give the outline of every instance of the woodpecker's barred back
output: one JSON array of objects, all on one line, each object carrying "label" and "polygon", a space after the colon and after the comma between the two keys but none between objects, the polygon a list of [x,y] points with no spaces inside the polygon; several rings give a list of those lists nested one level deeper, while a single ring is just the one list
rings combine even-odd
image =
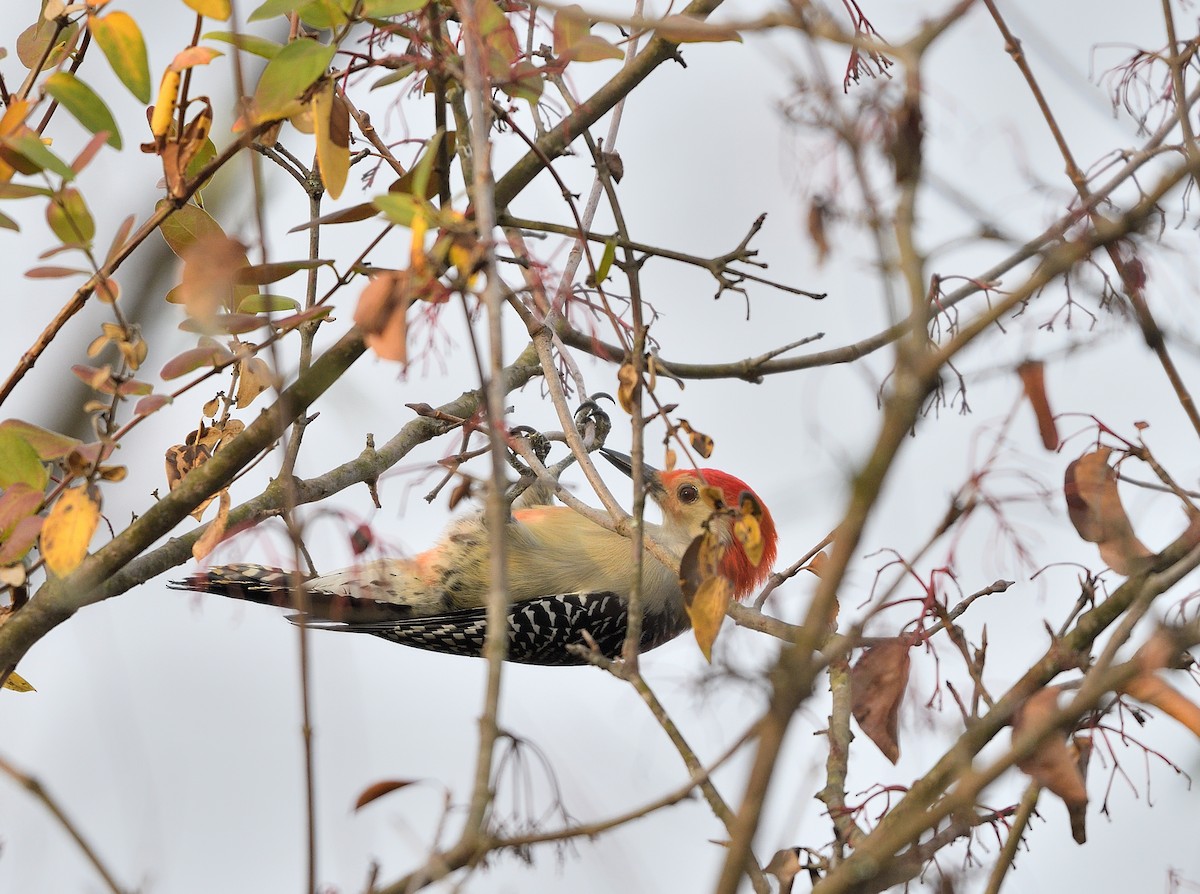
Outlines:
[{"label": "woodpecker's barred back", "polygon": [[[434,548],[410,558],[382,558],[304,581],[302,606],[294,598],[294,573],[252,564],[218,566],[171,584],[174,588],[205,592],[300,610],[291,620],[315,627],[370,634],[415,647],[452,654],[480,656],[487,635],[486,607],[490,584],[490,556],[494,539],[480,512],[455,519]],[[507,618],[510,661],[546,665],[585,664],[587,659],[572,647],[594,644],[610,659],[620,654],[627,629],[627,599],[639,577],[631,557],[631,542],[566,507],[545,505],[514,509],[503,533],[510,605]],[[769,512],[759,499],[762,554],[758,563],[751,560],[734,534],[730,516],[715,513],[701,494],[705,487],[719,488],[727,506],[736,507],[750,488],[737,477],[715,470],[678,470],[661,472],[645,467],[646,492],[662,509],[662,524],[645,523],[645,530],[660,544],[679,557],[700,534],[715,535],[723,548],[718,572],[730,581],[734,597],[743,598],[767,578],[776,555],[776,532]],[[643,613],[640,651],[646,651],[669,641],[690,627],[677,572],[647,554],[639,571]],[[633,473],[630,457],[605,449],[601,453],[627,474]]]},{"label": "woodpecker's barred back", "polygon": [[[508,612],[508,661],[537,665],[566,666],[586,664],[586,658],[568,646],[595,647],[608,659],[620,655],[627,630],[627,600],[613,592],[554,594],[510,604]],[[486,606],[417,617],[405,606],[306,588],[312,620],[307,621],[309,627],[371,634],[393,642],[440,653],[477,657],[482,656],[487,633]],[[185,580],[170,582],[170,588],[217,594],[273,606],[293,607],[292,574],[281,569],[249,564],[216,566]],[[689,627],[662,615],[644,617],[640,651],[648,651],[673,639]],[[304,623],[299,613],[288,618],[294,622]]]}]

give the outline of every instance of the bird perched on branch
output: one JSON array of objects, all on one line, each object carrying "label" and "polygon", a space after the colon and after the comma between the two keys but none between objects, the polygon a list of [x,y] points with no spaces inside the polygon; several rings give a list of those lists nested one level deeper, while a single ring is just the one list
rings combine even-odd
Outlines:
[{"label": "bird perched on branch", "polygon": [[[594,523],[569,507],[547,505],[513,510],[505,530],[509,596],[507,660],[538,665],[567,665],[588,663],[578,646],[595,645],[605,657],[619,656],[627,630],[627,605],[635,574],[630,540]],[[481,512],[453,521],[436,546],[411,558],[383,558],[303,581],[307,613],[290,619],[314,627],[373,634],[403,644],[444,653],[480,656],[485,642],[490,537]],[[646,492],[662,510],[662,524],[644,524],[653,539],[679,557],[701,537],[709,569],[734,598],[743,598],[767,578],[776,555],[776,531],[770,514],[744,481],[717,469],[660,471],[645,466]],[[640,651],[654,649],[691,627],[679,575],[647,553],[642,564],[641,595],[643,615]],[[250,564],[215,566],[171,586],[295,609],[292,572]],[[755,506],[755,543],[749,545],[737,530],[737,506]],[[627,474],[633,474],[630,457],[604,448],[600,453]]]}]

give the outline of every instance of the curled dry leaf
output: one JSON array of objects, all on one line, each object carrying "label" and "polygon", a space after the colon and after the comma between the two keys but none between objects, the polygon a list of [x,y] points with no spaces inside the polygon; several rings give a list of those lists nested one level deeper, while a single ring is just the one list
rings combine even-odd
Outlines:
[{"label": "curled dry leaf", "polygon": [[[170,490],[175,490],[189,472],[201,465],[242,431],[246,427],[240,420],[228,419],[221,423],[215,423],[210,426],[202,425],[187,436],[184,444],[174,445],[165,452],[166,475]],[[211,495],[189,514],[198,521],[202,518],[204,511],[217,495]]]},{"label": "curled dry leaf", "polygon": [[55,575],[64,576],[75,570],[87,554],[88,547],[100,520],[99,493],[89,485],[80,485],[66,490],[52,506],[41,528],[40,549],[46,564]]},{"label": "curled dry leaf", "polygon": [[361,792],[354,804],[354,810],[358,810],[381,797],[389,793],[414,784],[420,780],[383,780],[369,786]]},{"label": "curled dry leaf", "polygon": [[711,437],[704,433],[694,429],[686,419],[681,419],[678,426],[684,431],[688,433],[691,446],[702,458],[707,459],[711,457],[715,446],[715,443]]},{"label": "curled dry leaf", "polygon": [[[1078,749],[1060,730],[1053,730],[1038,743],[1031,754],[1017,762],[1017,767],[1040,785],[1063,800],[1072,818],[1072,831],[1076,841],[1082,844],[1087,838],[1080,816],[1086,807],[1088,800]],[[1035,692],[1015,711],[1013,718],[1013,736],[1014,740],[1030,727],[1035,726],[1057,711],[1061,687],[1051,686]]]},{"label": "curled dry leaf", "polygon": [[1097,544],[1102,559],[1116,572],[1127,575],[1135,573],[1146,566],[1153,554],[1136,536],[1122,504],[1118,490],[1116,472],[1108,463],[1110,448],[1100,448],[1081,457],[1070,464],[1065,473],[1064,492],[1071,521],[1083,539]]},{"label": "curled dry leaf", "polygon": [[910,670],[909,643],[905,638],[897,637],[883,641],[864,651],[851,670],[850,677],[853,715],[864,733],[873,741],[888,760],[895,764],[901,754],[898,739],[898,711],[906,690]]},{"label": "curled dry leaf", "polygon": [[192,549],[193,558],[199,561],[205,559],[215,548],[225,536],[228,525],[228,518],[231,506],[231,498],[228,488],[223,488],[219,493],[219,506],[216,518],[210,523],[201,536],[194,543]]},{"label": "curled dry leaf", "polygon": [[822,577],[822,571],[824,566],[829,560],[828,554],[823,550],[815,555],[803,568],[802,570],[808,571],[818,578]]},{"label": "curled dry leaf", "polygon": [[1028,361],[1018,366],[1018,373],[1022,381],[1025,393],[1034,411],[1043,445],[1047,450],[1057,450],[1060,443],[1055,417],[1050,407],[1044,381],[1044,364],[1038,361]]},{"label": "curled dry leaf", "polygon": [[239,377],[236,398],[237,409],[242,409],[250,405],[257,396],[274,384],[274,378],[267,363],[262,358],[255,357],[239,362]]}]

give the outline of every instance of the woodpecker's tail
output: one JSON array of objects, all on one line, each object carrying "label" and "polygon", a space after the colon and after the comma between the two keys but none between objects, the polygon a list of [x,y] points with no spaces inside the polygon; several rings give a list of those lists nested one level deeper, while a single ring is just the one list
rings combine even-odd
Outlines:
[{"label": "woodpecker's tail", "polygon": [[[282,569],[252,564],[232,564],[212,567],[183,580],[171,581],[168,585],[173,589],[210,593],[261,604],[291,609],[299,612],[301,608],[296,599],[294,573]],[[349,596],[344,594],[305,586],[307,601],[305,616],[310,622],[331,622],[349,624],[386,622],[403,620],[413,615],[409,606]]]}]

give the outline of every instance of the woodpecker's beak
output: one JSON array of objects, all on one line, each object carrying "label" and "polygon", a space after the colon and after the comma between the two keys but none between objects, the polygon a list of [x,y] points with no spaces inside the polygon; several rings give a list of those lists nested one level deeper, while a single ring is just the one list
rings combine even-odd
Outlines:
[{"label": "woodpecker's beak", "polygon": [[[613,465],[631,478],[633,473],[632,458],[626,454],[606,448],[601,448],[599,452]],[[658,470],[648,464],[643,462],[642,466],[643,478],[648,493],[654,494],[662,492],[663,488]]]}]

